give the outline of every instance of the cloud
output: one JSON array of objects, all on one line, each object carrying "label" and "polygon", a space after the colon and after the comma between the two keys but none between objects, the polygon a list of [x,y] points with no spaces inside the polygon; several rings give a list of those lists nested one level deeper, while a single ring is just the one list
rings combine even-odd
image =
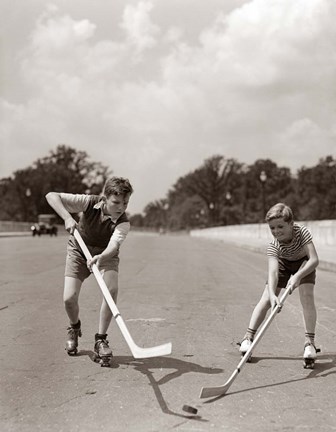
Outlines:
[{"label": "cloud", "polygon": [[[284,129],[303,118],[311,119],[322,127],[327,129],[333,122],[333,112],[334,100],[330,96],[330,90],[333,86],[335,70],[335,55],[332,48],[335,42],[335,33],[332,16],[335,12],[335,3],[328,1],[281,1],[255,0],[237,9],[228,15],[219,15],[214,24],[203,31],[199,38],[199,45],[193,47],[182,44],[164,60],[165,78],[174,88],[197,88],[198,99],[201,100],[203,95],[204,124],[208,123],[217,136],[223,136],[223,140],[231,140],[233,146],[258,148],[260,155],[272,154],[272,149],[279,145],[278,137]],[[222,146],[234,153],[235,149],[229,144]],[[289,163],[293,165],[297,162],[290,158]]]},{"label": "cloud", "polygon": [[96,26],[88,20],[74,21],[70,16],[64,16],[57,19],[53,18],[39,20],[35,31],[32,36],[32,49],[36,51],[39,54],[52,51],[53,52],[62,50],[65,51],[74,45],[90,39],[94,34]]},{"label": "cloud", "polygon": [[[305,149],[308,155],[302,165],[313,165],[317,163],[315,155],[311,154],[311,149],[318,148],[320,149],[321,158],[322,157],[329,155],[333,152],[329,151],[333,148],[335,138],[335,134],[330,130],[325,129],[317,124],[309,118],[303,118],[295,121],[279,134],[278,142],[279,142],[277,158],[285,165],[289,154],[294,160],[298,160],[302,159],[302,149]],[[284,156],[283,149],[287,149],[287,152]]]},{"label": "cloud", "polygon": [[[0,133],[5,148],[12,149],[1,162],[3,173],[7,167],[24,166],[62,143],[84,150],[94,159],[109,165],[114,172],[131,177],[138,193],[137,209],[154,198],[162,197],[178,178],[201,164],[205,158],[218,154],[236,158],[243,162],[252,163],[259,158],[274,158],[276,162],[294,168],[308,162],[314,163],[333,149],[335,101],[333,95],[336,72],[336,31],[333,20],[336,10],[336,3],[331,0],[252,0],[228,13],[221,12],[205,27],[193,29],[197,37],[186,40],[186,29],[167,18],[166,8],[171,7],[170,3],[142,1],[132,5],[126,4],[119,18],[119,24],[124,33],[118,37],[98,37],[99,26],[88,17],[79,19],[54,7],[46,8],[37,19],[27,46],[21,52],[21,69],[26,97],[20,104],[1,99],[0,108],[3,120]],[[25,149],[27,145],[32,145],[30,159]]]},{"label": "cloud", "polygon": [[154,47],[157,43],[156,36],[161,32],[158,26],[152,23],[149,14],[153,7],[153,3],[146,1],[141,1],[135,6],[126,6],[123,15],[123,19],[120,25],[121,28],[125,30],[128,40],[136,49],[137,53],[140,53],[144,50]]}]

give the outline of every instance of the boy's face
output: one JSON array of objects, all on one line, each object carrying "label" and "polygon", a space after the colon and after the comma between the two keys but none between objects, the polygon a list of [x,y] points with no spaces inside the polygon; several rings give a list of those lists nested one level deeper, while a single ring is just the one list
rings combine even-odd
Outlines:
[{"label": "boy's face", "polygon": [[117,219],[125,212],[129,202],[130,196],[130,194],[127,194],[123,195],[112,195],[108,198],[106,199],[104,213],[110,215],[114,221],[115,220]]},{"label": "boy's face", "polygon": [[285,242],[289,242],[292,240],[293,230],[293,222],[285,222],[283,218],[277,218],[279,219],[274,219],[268,222],[272,235],[280,242],[287,243]]}]

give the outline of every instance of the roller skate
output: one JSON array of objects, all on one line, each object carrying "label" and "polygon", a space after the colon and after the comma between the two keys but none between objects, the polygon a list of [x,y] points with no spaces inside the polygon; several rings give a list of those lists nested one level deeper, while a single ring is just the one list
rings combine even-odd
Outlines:
[{"label": "roller skate", "polygon": [[94,361],[100,363],[102,367],[109,367],[110,365],[111,360],[113,356],[112,351],[109,346],[109,343],[107,339],[107,334],[96,334],[95,337],[94,353],[95,355]]},{"label": "roller skate", "polygon": [[303,365],[305,369],[314,369],[315,365],[317,354],[321,350],[318,348],[316,348],[314,344],[310,342],[307,342],[304,347],[303,360]]},{"label": "roller skate", "polygon": [[67,335],[66,347],[65,348],[69,356],[76,355],[77,353],[78,341],[78,337],[82,336],[81,328],[81,324],[80,319],[77,324],[73,325],[72,323],[67,329],[68,332]]},{"label": "roller skate", "polygon": [[[240,345],[239,351],[240,351],[242,357],[244,357],[244,356],[249,349],[253,342],[254,341],[250,338],[246,337],[242,340],[243,341],[237,344]],[[247,362],[251,362],[252,360],[252,355],[251,353],[247,361]]]}]

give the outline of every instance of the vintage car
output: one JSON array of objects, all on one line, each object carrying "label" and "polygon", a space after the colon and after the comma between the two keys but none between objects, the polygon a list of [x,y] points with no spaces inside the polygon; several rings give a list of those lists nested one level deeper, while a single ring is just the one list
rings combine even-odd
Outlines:
[{"label": "vintage car", "polygon": [[51,236],[57,236],[58,232],[58,229],[55,223],[55,219],[56,219],[55,215],[40,214],[42,215],[38,215],[38,222],[33,224],[34,225],[31,226],[32,236],[40,236],[43,234],[47,234]]}]

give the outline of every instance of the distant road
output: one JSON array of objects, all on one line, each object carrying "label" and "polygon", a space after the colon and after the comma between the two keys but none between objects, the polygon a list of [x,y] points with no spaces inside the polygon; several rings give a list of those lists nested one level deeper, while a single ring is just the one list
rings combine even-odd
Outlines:
[{"label": "distant road", "polygon": [[[141,346],[152,346],[170,341],[174,344],[172,356],[134,361],[115,323],[110,328],[109,339],[114,352],[114,368],[102,368],[92,361],[93,338],[96,331],[101,297],[98,286],[92,276],[84,285],[80,300],[83,328],[79,356],[69,358],[64,350],[67,321],[62,301],[64,262],[67,236],[0,238],[0,341],[1,345],[0,430],[6,432],[76,432],[111,431],[115,432],[216,431],[261,431],[335,431],[336,425],[334,395],[336,386],[336,303],[335,274],[319,270],[316,294],[319,318],[317,340],[322,352],[314,371],[304,370],[302,366],[303,336],[302,314],[297,291],[291,296],[257,348],[254,362],[245,366],[225,397],[208,402],[199,399],[200,387],[224,384],[240,360],[236,344],[244,334],[252,309],[262,290],[266,273],[266,258],[261,254],[222,243],[183,236],[132,234],[123,245],[121,253],[119,309],[136,343]],[[198,416],[193,417],[182,411],[183,403],[198,407]]]}]

